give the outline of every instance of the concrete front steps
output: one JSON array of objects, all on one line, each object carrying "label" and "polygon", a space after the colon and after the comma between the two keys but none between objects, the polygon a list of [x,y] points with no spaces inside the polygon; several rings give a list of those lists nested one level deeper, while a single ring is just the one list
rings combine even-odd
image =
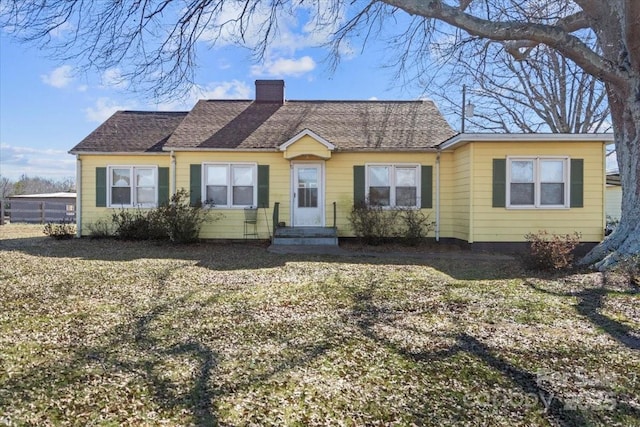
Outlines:
[{"label": "concrete front steps", "polygon": [[276,229],[272,244],[278,246],[289,246],[293,245],[308,246],[338,246],[338,242],[337,229],[332,227],[278,227]]}]

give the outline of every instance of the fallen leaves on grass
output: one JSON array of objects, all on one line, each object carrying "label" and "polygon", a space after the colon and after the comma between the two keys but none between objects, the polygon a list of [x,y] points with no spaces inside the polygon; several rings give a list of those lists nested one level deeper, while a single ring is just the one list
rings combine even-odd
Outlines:
[{"label": "fallen leaves on grass", "polygon": [[0,242],[0,363],[0,423],[11,425],[412,425],[631,425],[640,423],[639,349],[625,336],[639,332],[638,294],[620,283],[611,288],[588,275],[531,279],[505,258],[455,258],[455,251],[434,259],[389,257],[339,259],[335,257],[273,255],[256,245],[200,244],[179,247],[165,244],[79,240],[42,242],[41,238],[23,238],[7,233]]}]

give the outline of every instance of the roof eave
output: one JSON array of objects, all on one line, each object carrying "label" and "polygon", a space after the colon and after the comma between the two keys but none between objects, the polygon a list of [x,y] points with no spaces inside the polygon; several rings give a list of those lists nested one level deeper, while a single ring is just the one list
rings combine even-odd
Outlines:
[{"label": "roof eave", "polygon": [[67,153],[74,155],[164,155],[168,154],[164,151],[156,151],[152,152],[144,151],[97,151],[75,150],[71,150]]},{"label": "roof eave", "polygon": [[517,142],[515,141],[529,142],[614,142],[614,133],[565,134],[567,133],[547,133],[541,134],[537,133],[523,134],[503,134],[481,133],[465,133],[463,134],[458,134],[437,145],[437,148],[441,151],[452,149],[474,142]]},{"label": "roof eave", "polygon": [[275,152],[279,151],[277,147],[255,148],[230,148],[208,147],[182,147],[177,146],[173,147],[163,147],[163,151],[165,152],[198,151],[223,152],[230,152],[228,151],[239,152]]}]

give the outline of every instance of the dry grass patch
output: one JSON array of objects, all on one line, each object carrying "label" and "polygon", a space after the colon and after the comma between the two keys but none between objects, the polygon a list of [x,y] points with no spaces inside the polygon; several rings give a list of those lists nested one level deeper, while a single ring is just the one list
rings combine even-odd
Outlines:
[{"label": "dry grass patch", "polygon": [[508,259],[449,252],[435,256],[349,257],[275,255],[258,246],[210,244],[175,246],[169,244],[82,240],[54,241],[41,235],[41,228],[10,226],[0,227],[0,424],[17,425],[458,425],[640,425],[640,345],[639,294],[634,285],[593,274],[533,278]]}]

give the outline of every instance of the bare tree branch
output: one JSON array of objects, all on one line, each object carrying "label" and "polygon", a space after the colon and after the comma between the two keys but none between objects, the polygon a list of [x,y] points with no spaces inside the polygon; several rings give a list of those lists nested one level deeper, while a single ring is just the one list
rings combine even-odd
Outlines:
[{"label": "bare tree branch", "polygon": [[557,26],[524,22],[498,22],[481,19],[445,4],[440,0],[385,0],[385,2],[406,11],[411,14],[440,20],[462,29],[473,35],[498,41],[528,41],[545,44],[557,50],[567,57],[571,59],[589,73],[599,78],[621,84],[625,83],[625,76],[610,63],[592,50],[577,37]]},{"label": "bare tree branch", "polygon": [[468,87],[467,99],[476,105],[474,116],[467,119],[467,128],[471,130],[502,132],[540,132],[583,133],[606,130],[605,125],[610,119],[604,84],[582,70],[570,61],[542,45],[536,47],[524,62],[514,61],[506,51],[494,43],[482,46],[482,56],[470,45],[460,53],[461,57],[473,58],[464,63],[458,62],[451,69],[451,77],[440,85],[439,95],[443,100],[444,111],[460,111],[460,97],[451,91],[451,86],[460,87],[463,81]]}]

